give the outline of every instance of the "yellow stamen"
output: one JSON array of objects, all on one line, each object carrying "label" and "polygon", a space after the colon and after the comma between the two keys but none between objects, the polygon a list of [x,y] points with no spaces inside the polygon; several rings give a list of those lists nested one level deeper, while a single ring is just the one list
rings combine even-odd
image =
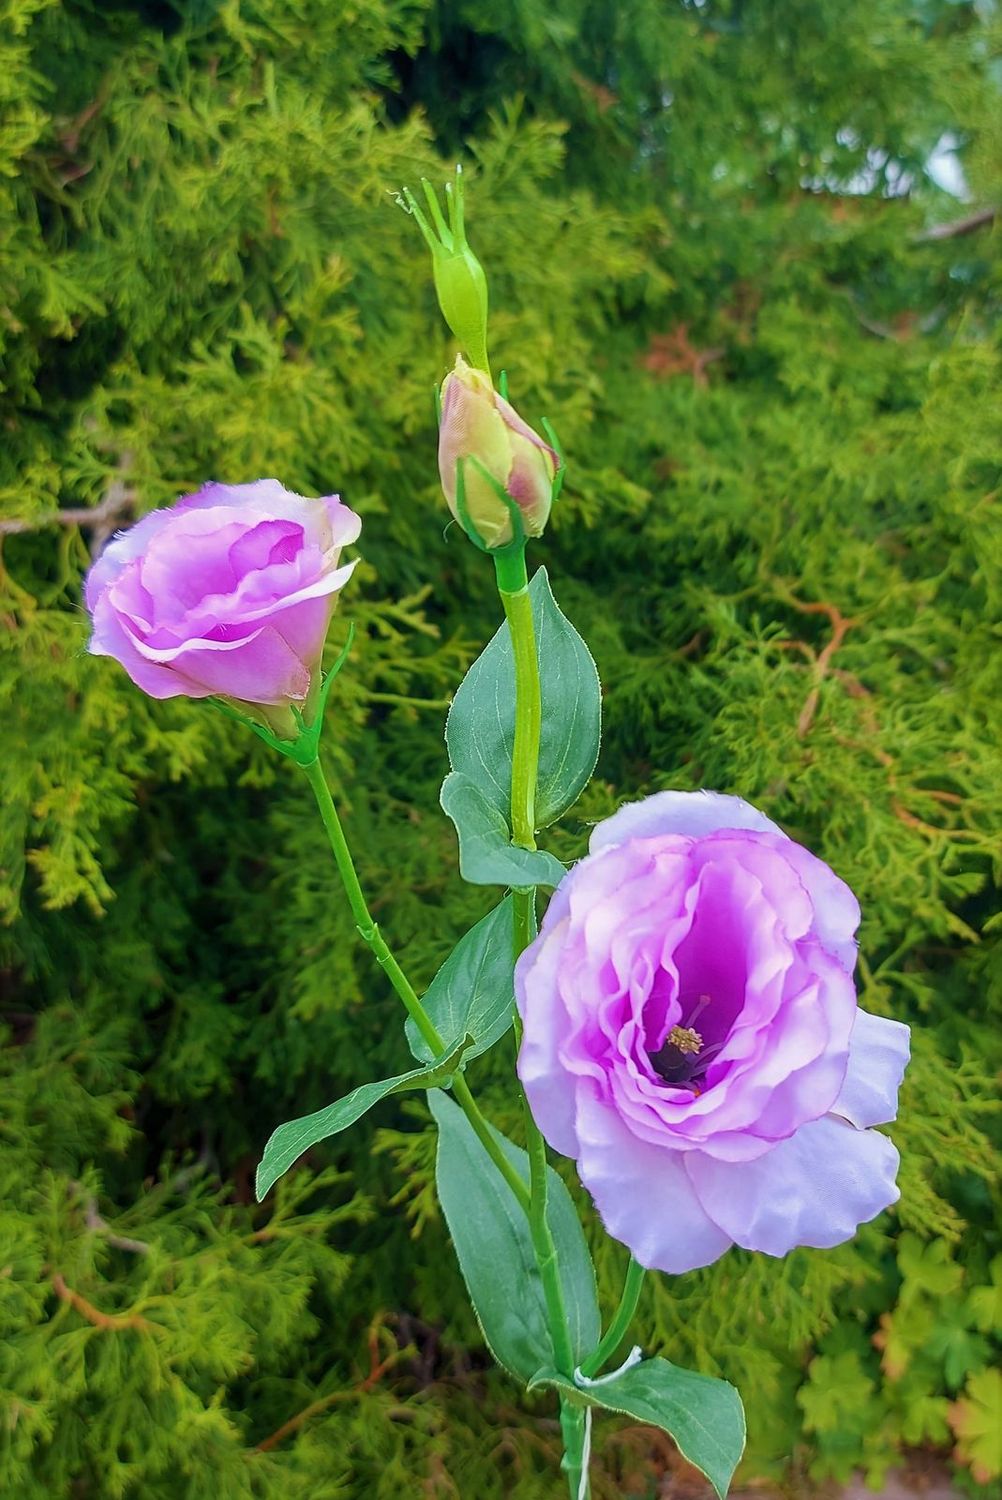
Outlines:
[{"label": "yellow stamen", "polygon": [[672,1027],[667,1036],[667,1043],[674,1046],[683,1054],[698,1054],[703,1046],[703,1040],[700,1034],[691,1027],[686,1028],[677,1025]]}]

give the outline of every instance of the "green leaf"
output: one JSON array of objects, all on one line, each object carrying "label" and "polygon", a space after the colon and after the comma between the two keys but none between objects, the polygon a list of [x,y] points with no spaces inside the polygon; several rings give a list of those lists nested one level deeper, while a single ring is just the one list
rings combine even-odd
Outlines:
[{"label": "green leaf", "polygon": [[[554,601],[545,568],[539,568],[529,585],[541,677],[542,721],[535,813],[538,827],[547,827],[572,805],[589,780],[598,758],[601,722],[601,689],[597,670],[588,648]],[[451,767],[477,785],[489,805],[507,821],[510,816],[510,790],[515,711],[515,677],[509,627],[505,621],[466,675],[453,700],[445,732]]]},{"label": "green leaf", "polygon": [[745,1447],[745,1420],[741,1400],[735,1388],[725,1381],[677,1367],[664,1359],[653,1357],[584,1389],[551,1369],[539,1371],[529,1383],[529,1390],[544,1386],[553,1387],[570,1400],[620,1413],[659,1427],[672,1437],[684,1458],[704,1474],[722,1500]]},{"label": "green leaf", "polygon": [[389,1079],[370,1082],[359,1086],[348,1095],[318,1112],[281,1124],[269,1138],[256,1174],[256,1198],[260,1202],[278,1178],[310,1147],[346,1129],[383,1098],[406,1090],[439,1088],[451,1079],[463,1055],[473,1043],[471,1038],[465,1037],[449,1054],[433,1066],[416,1069]]},{"label": "green leaf", "polygon": [[[465,1057],[466,1062],[488,1050],[511,1026],[514,1014],[512,901],[509,895],[461,938],[432,981],[421,1002],[448,1049],[466,1035],[474,1040]],[[411,1051],[421,1062],[433,1062],[435,1056],[412,1019],[408,1018],[405,1029]]]},{"label": "green leaf", "polygon": [[[441,1094],[431,1094],[428,1101],[439,1128],[436,1176],[438,1193],[473,1306],[487,1344],[498,1363],[524,1382],[554,1358],[547,1322],[545,1300],[531,1242],[528,1220],[459,1107]],[[557,1249],[574,1357],[582,1360],[601,1336],[594,1272],[575,1209],[566,1187],[552,1168],[548,1168],[547,1217]],[[529,1182],[528,1155],[492,1128],[492,1134],[524,1181]]]},{"label": "green leaf", "polygon": [[453,772],[444,780],[440,796],[441,805],[455,825],[459,839],[460,874],[473,884],[493,884],[516,887],[543,886],[556,887],[565,874],[565,867],[552,855],[544,851],[522,849],[512,844],[505,816],[490,804],[481,789],[464,774]]},{"label": "green leaf", "polygon": [[1002,1255],[996,1255],[989,1266],[990,1284],[976,1287],[970,1292],[969,1301],[975,1323],[982,1332],[987,1333],[1002,1328]]}]

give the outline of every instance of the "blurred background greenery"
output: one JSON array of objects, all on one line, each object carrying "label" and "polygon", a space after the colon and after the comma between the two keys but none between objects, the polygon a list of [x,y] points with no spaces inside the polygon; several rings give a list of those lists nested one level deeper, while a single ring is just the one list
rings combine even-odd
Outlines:
[{"label": "blurred background greenery", "polygon": [[[607,726],[597,780],[552,844],[566,858],[622,798],[669,785],[738,791],[765,808],[855,886],[864,907],[860,985],[867,1008],[912,1022],[916,1050],[895,1135],[903,1155],[901,1204],[840,1249],[772,1261],[736,1253],[681,1282],[652,1278],[641,1311],[647,1347],[737,1381],[747,1401],[751,1443],[741,1479],[800,1494],[858,1471],[878,1490],[893,1465],[951,1451],[957,1486],[987,1495],[998,1475],[1002,1261],[991,1145],[1001,1006],[999,368],[1002,28],[988,0],[0,0],[0,694],[2,698],[0,1256],[0,1490],[12,1500],[304,1500],[553,1496],[559,1437],[547,1399],[525,1409],[485,1356],[429,1186],[433,1140],[424,1104],[391,1101],[253,1205],[250,1173],[271,1128],[408,1059],[394,998],[357,943],[304,786],[263,747],[197,704],[147,702],[111,662],[86,657],[81,573],[113,528],[203,482],[274,475],[306,494],[337,491],[365,517],[360,566],[332,633],[360,632],[329,716],[326,753],[378,917],[424,980],[494,896],[459,883],[452,830],[437,807],[447,700],[497,619],[490,575],[447,518],[435,476],[432,389],[451,361],[422,245],[393,192],[466,163],[472,239],[492,279],[494,356],[526,417],[551,416],[571,459],[568,487],[536,558],[599,657]],[[695,1495],[657,1433],[611,1421],[597,1429],[596,1497]],[[497,1122],[517,1132],[504,1058],[479,1061],[475,1081]],[[598,1264],[606,1299],[617,1292],[623,1257],[605,1243]]]}]

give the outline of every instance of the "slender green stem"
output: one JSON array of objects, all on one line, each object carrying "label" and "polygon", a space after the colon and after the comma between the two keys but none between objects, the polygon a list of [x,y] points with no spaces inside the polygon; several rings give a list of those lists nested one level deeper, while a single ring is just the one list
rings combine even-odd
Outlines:
[{"label": "slender green stem", "polygon": [[318,759],[304,769],[313,790],[358,931],[373,953],[427,1044],[436,1054],[444,1052],[445,1044],[385,941],[367,906],[338,814]]},{"label": "slender green stem", "polygon": [[567,1401],[561,1401],[560,1422],[565,1451],[562,1467],[567,1477],[570,1500],[580,1500],[581,1495],[588,1496],[587,1471],[589,1456],[589,1413],[586,1408]]},{"label": "slender green stem", "polygon": [[[509,626],[515,673],[515,717],[511,789],[511,824],[514,844],[535,850],[535,803],[541,730],[541,695],[535,631],[523,547],[495,556],[498,589]],[[559,1372],[573,1379],[575,1356],[568,1323],[556,1246],[547,1215],[547,1160],[544,1140],[523,1097],[530,1175],[530,1232],[544,1295],[555,1364]],[[574,1404],[561,1400],[561,1425],[565,1450],[563,1465],[571,1500],[581,1500],[588,1495],[587,1415]],[[530,944],[536,930],[534,889],[513,891],[515,958]]]},{"label": "slender green stem", "polygon": [[499,592],[509,626],[515,670],[516,710],[512,765],[511,805],[513,841],[525,849],[535,849],[535,801],[541,729],[541,694],[533,617],[523,550],[501,563],[501,559],[496,559]]},{"label": "slender green stem", "polygon": [[[439,1056],[446,1051],[445,1043],[383,937],[367,906],[338,814],[318,759],[302,768],[313,790],[358,931],[373,953],[428,1046]],[[471,1126],[523,1209],[529,1213],[530,1195],[524,1182],[500,1148],[474,1099],[462,1074],[456,1072],[452,1084],[453,1096],[463,1109]]]},{"label": "slender green stem", "polygon": [[645,1269],[631,1258],[628,1268],[620,1303],[606,1333],[594,1351],[582,1364],[582,1373],[589,1378],[595,1376],[607,1360],[614,1354],[626,1335],[636,1311],[645,1276]]}]

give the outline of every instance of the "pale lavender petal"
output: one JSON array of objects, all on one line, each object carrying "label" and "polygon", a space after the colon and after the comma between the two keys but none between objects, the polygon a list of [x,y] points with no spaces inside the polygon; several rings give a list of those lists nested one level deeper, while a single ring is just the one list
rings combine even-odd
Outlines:
[{"label": "pale lavender petal", "polygon": [[897,1200],[899,1193],[895,1182],[899,1153],[887,1137],[870,1130],[857,1131],[851,1126],[830,1116],[804,1125],[794,1135],[755,1160],[733,1165],[691,1152],[684,1157],[685,1168],[701,1204],[717,1225],[743,1247],[781,1257],[797,1246],[830,1248],[851,1238],[860,1224],[869,1221]]},{"label": "pale lavender petal", "polygon": [[248,639],[235,642],[184,643],[174,659],[183,674],[209,692],[249,702],[276,704],[305,699],[310,683],[310,672],[273,625],[263,625]]},{"label": "pale lavender petal", "polygon": [[267,519],[249,528],[241,525],[239,534],[229,550],[229,558],[236,578],[242,578],[247,572],[265,570],[276,564],[288,564],[293,562],[305,544],[304,529],[297,523],[282,519]]},{"label": "pale lavender petal", "polygon": [[212,690],[192,681],[181,672],[151,662],[137,651],[133,636],[127,632],[105,593],[97,599],[92,611],[93,631],[87,648],[91,654],[111,657],[119,662],[133,682],[149,696],[158,699],[167,699],[182,696],[197,698],[210,696]]},{"label": "pale lavender petal", "polygon": [[140,569],[142,584],[155,603],[155,624],[166,623],[180,619],[207,596],[229,595],[240,581],[230,552],[249,528],[235,517],[232,510],[216,508],[178,516],[170,526],[162,529],[145,550]]},{"label": "pale lavender petal", "polygon": [[515,997],[524,1026],[516,1067],[535,1119],[554,1149],[566,1155],[576,1155],[573,1082],[559,1061],[559,1048],[571,1025],[559,994],[558,977],[568,917],[566,895],[559,886],[548,907],[539,939],[520,957],[515,969]]},{"label": "pale lavender petal", "polygon": [[691,792],[663,791],[636,802],[626,804],[610,817],[593,828],[589,845],[591,852],[631,839],[655,837],[666,834],[677,834],[692,838],[701,838],[723,829],[741,829],[782,834],[779,826],[741,798],[707,791]]},{"label": "pale lavender petal", "polygon": [[323,497],[321,502],[326,510],[331,538],[328,546],[337,548],[354,543],[358,539],[361,529],[361,518],[346,505],[341,502],[338,495]]},{"label": "pale lavender petal", "polygon": [[[268,478],[236,486],[210,481],[195,493],[181,497],[171,508],[170,514],[222,506],[229,507],[248,519],[255,515],[266,519],[276,517],[294,521],[303,526],[308,541],[325,549],[333,545],[344,545],[357,539],[361,522],[347,507],[341,506],[337,495],[311,499],[288,490],[276,479]],[[332,526],[343,534],[339,537],[332,532]]]},{"label": "pale lavender petal", "polygon": [[185,615],[183,622],[184,631],[193,633],[180,640],[154,647],[151,642],[144,643],[144,652],[153,660],[172,661],[184,647],[204,642],[216,624],[223,624],[235,627],[234,634],[243,635],[246,627],[279,615],[311,600],[321,599],[337,594],[351,575],[356,565],[354,560],[342,568],[315,578],[311,583],[292,592],[270,596],[263,601],[250,606],[239,603],[240,591],[226,604],[225,596],[204,600],[197,610]]},{"label": "pale lavender petal", "polygon": [[796,870],[811,898],[814,909],[814,929],[822,945],[839,960],[851,974],[855,966],[857,951],[855,935],[860,919],[859,904],[851,889],[821,860],[796,842],[788,839],[784,854]]},{"label": "pale lavender petal", "polygon": [[148,513],[128,528],[117,532],[105,546],[88,572],[84,587],[84,597],[87,608],[93,612],[100,594],[132,563],[141,556],[152,540],[171,518],[171,510],[159,509]]},{"label": "pale lavender petal", "polygon": [[831,1108],[833,1114],[843,1117],[859,1128],[886,1123],[894,1120],[897,1109],[897,1096],[910,1053],[909,1028],[904,1024],[857,1009],[850,1041],[848,1070],[841,1091]]},{"label": "pale lavender petal", "polygon": [[640,1265],[678,1275],[717,1260],[733,1243],[732,1237],[710,1218],[691,1186],[680,1153],[636,1139],[611,1107],[596,1097],[594,1086],[582,1081],[577,1090],[576,1132],[578,1143],[578,1169],[581,1180],[591,1194],[607,1232],[627,1246]]}]

